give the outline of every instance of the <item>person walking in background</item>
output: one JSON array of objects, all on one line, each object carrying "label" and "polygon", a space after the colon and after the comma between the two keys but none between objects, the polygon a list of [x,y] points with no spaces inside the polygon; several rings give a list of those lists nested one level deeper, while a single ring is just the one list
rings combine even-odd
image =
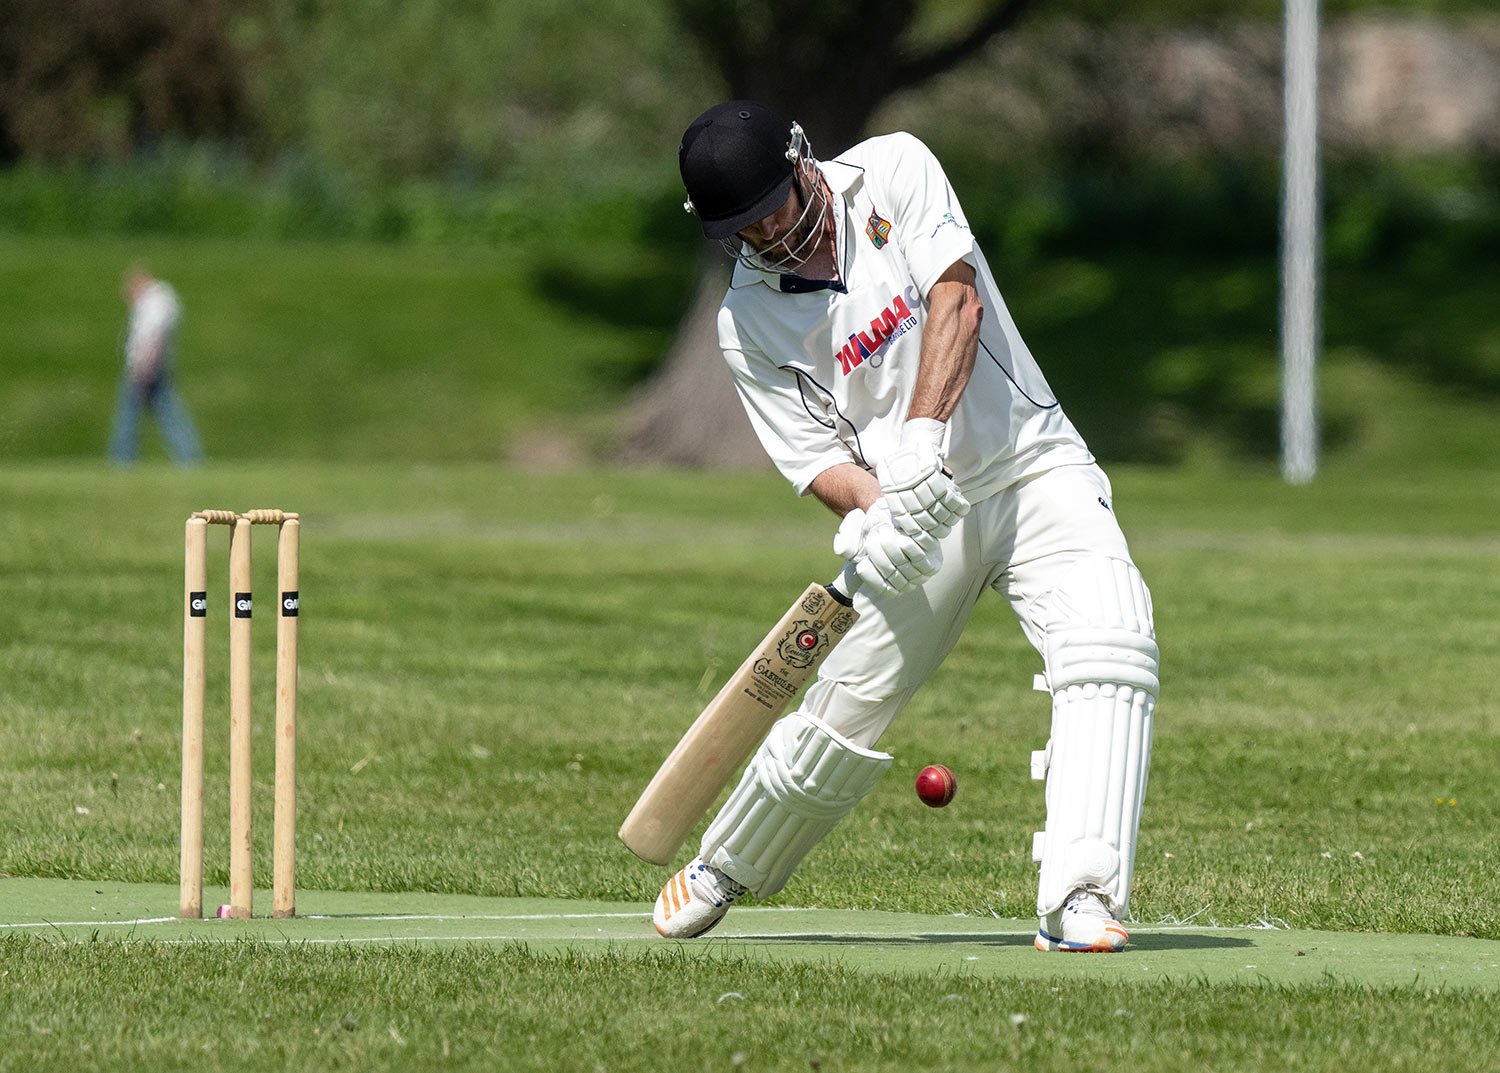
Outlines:
[{"label": "person walking in background", "polygon": [[140,413],[148,406],[154,414],[168,453],[180,465],[193,465],[202,459],[194,424],[172,382],[177,332],[181,321],[181,304],[174,289],[167,282],[154,278],[143,265],[134,265],[126,273],[121,290],[130,312],[123,345],[124,366],[109,448],[109,459],[118,464],[132,463],[137,455]]}]

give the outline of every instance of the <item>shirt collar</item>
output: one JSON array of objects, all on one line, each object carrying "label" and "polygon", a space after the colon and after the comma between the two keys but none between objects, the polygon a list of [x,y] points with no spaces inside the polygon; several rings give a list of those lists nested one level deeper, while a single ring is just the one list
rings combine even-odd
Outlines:
[{"label": "shirt collar", "polygon": [[848,195],[859,185],[865,173],[862,167],[836,159],[819,163],[819,167],[833,190],[841,194]]},{"label": "shirt collar", "polygon": [[[846,288],[843,282],[807,280],[794,275],[767,272],[744,264],[736,265],[734,276],[744,271],[750,278],[747,282],[760,282],[781,293],[804,293],[828,289],[845,292]],[[863,180],[864,168],[836,160],[818,161],[817,165],[827,181],[831,190],[842,200],[836,204],[836,216],[841,217],[846,210],[848,197]],[[732,278],[731,287],[736,286]]]}]

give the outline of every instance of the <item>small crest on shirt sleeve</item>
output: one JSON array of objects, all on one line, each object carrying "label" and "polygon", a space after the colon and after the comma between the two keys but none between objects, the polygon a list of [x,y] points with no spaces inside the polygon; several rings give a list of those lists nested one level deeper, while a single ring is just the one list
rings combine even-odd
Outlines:
[{"label": "small crest on shirt sleeve", "polygon": [[877,211],[872,210],[865,229],[867,235],[876,249],[880,249],[888,242],[889,238],[891,225],[889,221],[881,217]]}]

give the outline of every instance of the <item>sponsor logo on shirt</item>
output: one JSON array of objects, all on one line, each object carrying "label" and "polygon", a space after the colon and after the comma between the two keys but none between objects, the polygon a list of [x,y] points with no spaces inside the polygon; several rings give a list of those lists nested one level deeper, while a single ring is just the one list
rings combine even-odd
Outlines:
[{"label": "sponsor logo on shirt", "polygon": [[883,363],[888,344],[917,326],[919,320],[911,311],[910,305],[918,302],[915,287],[907,289],[905,294],[898,292],[876,318],[871,321],[868,332],[859,331],[849,336],[848,341],[835,354],[842,375],[849,375],[854,369],[867,362],[877,368]]},{"label": "sponsor logo on shirt", "polygon": [[890,222],[879,215],[876,211],[872,210],[865,230],[873,245],[878,251],[888,242],[891,226]]}]

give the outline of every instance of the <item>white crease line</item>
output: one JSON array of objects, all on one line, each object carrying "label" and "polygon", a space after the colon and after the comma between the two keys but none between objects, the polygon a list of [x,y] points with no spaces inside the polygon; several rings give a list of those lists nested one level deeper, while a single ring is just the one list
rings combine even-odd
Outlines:
[{"label": "white crease line", "polygon": [[[644,909],[634,912],[604,913],[509,914],[505,915],[479,914],[381,914],[359,915],[337,914],[306,914],[295,918],[302,920],[366,922],[393,921],[521,921],[544,920],[633,919],[649,919],[651,911]],[[88,921],[46,921],[10,923],[0,922],[0,929],[67,927],[112,927],[189,922],[177,917],[160,917],[122,920]],[[741,907],[740,914],[798,912],[797,907]]]},{"label": "white crease line", "polygon": [[[661,944],[664,940],[654,935],[643,934],[638,936],[606,935],[547,936],[526,935],[483,934],[471,935],[364,936],[340,938],[329,937],[303,938],[292,936],[266,937],[245,937],[227,936],[159,940],[164,945],[175,945],[230,941],[237,938],[250,938],[255,942],[271,945],[335,945],[359,943],[480,942],[553,943],[569,943],[581,941]],[[796,941],[827,936],[789,935],[774,933],[752,934],[725,935],[696,945],[700,949],[707,945],[721,946],[730,941],[782,939]],[[899,937],[854,934],[849,936],[840,935],[837,939],[854,938],[862,939],[903,938]]]},{"label": "white crease line", "polygon": [[[618,919],[643,919],[649,917],[649,912],[642,910],[637,912],[607,913],[511,914],[507,915],[374,914],[370,915],[311,914],[296,918],[302,920],[362,922],[407,921],[449,922],[454,921],[524,921]],[[147,925],[185,923],[179,916],[102,921],[53,921],[0,923],[0,929],[36,929],[74,927],[131,927]],[[1192,925],[1170,925],[1136,926],[1142,934],[1179,931],[1263,931],[1268,929],[1253,924],[1237,926]],[[736,915],[825,912],[798,907],[770,906],[766,907],[738,907]],[[718,939],[744,938],[748,939],[789,938],[818,933],[735,933],[721,934]],[[1029,933],[1030,927],[1023,926],[1009,931],[981,932],[949,932],[925,929],[924,934],[952,935],[987,934],[1003,935]],[[844,936],[864,938],[895,938],[883,933],[861,932],[841,932]],[[307,938],[305,942],[345,941]],[[829,912],[850,912],[844,909]],[[486,936],[491,939],[504,937]]]},{"label": "white crease line", "polygon": [[10,923],[0,922],[0,929],[80,927],[129,926],[178,922],[178,917],[161,917],[159,918],[143,918],[128,920],[90,921],[49,921]]},{"label": "white crease line", "polygon": [[[270,937],[224,936],[217,937],[185,938],[159,940],[164,945],[188,945],[230,941],[243,938],[265,945],[338,945],[360,943],[381,943],[392,944],[430,942],[512,942],[521,943],[594,941],[605,942],[630,942],[632,937],[603,935],[597,936],[542,937],[530,935],[468,935],[370,936],[339,938],[305,938],[290,936]],[[645,941],[645,935],[634,941]]]},{"label": "white crease line", "polygon": [[[382,914],[360,915],[336,914],[306,914],[297,919],[314,920],[378,921],[385,920],[424,921],[481,920],[506,921],[539,920],[602,919],[631,919],[650,918],[651,911],[644,908],[635,912],[605,913],[510,914],[506,915],[474,914]],[[776,906],[763,906],[749,907],[743,906],[737,908],[737,915],[807,912],[823,912],[800,907]]]},{"label": "white crease line", "polygon": [[[302,920],[367,922],[376,921],[506,921],[592,919],[649,919],[650,912],[643,910],[632,913],[493,915],[345,915],[309,914],[295,918]],[[159,917],[123,920],[77,921],[0,922],[0,929],[83,927],[113,927],[181,923],[200,923],[177,917]],[[215,918],[209,917],[205,921],[211,922]]]},{"label": "white crease line", "polygon": [[[531,934],[411,935],[397,935],[336,937],[254,936],[221,934],[158,940],[162,945],[194,945],[245,940],[264,945],[323,945],[461,942],[484,943],[509,942],[525,944],[572,943],[579,942],[626,943],[659,945],[664,941],[653,935],[594,935],[540,936]],[[821,933],[741,933],[721,936],[691,944],[701,949],[719,947],[738,941],[782,940],[786,942],[827,941],[828,936]],[[907,941],[910,937],[863,933],[850,933],[837,936],[838,941],[847,939]],[[1012,936],[1028,933],[1012,932],[990,934]],[[83,942],[76,938],[68,942]]]},{"label": "white crease line", "polygon": [[328,921],[432,921],[436,922],[466,920],[483,921],[563,920],[582,919],[640,919],[649,918],[651,912],[643,910],[629,913],[584,913],[500,915],[472,914],[439,915],[435,914],[385,914],[363,915],[329,914],[308,914],[298,919]]}]

